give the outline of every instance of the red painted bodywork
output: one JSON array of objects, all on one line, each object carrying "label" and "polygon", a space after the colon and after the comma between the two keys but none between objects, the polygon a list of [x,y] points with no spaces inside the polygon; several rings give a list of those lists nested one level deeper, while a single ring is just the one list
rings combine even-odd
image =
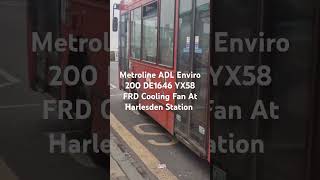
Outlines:
[{"label": "red painted bodywork", "polygon": [[[171,111],[164,110],[162,111],[144,111],[149,115],[161,125],[169,132],[173,135],[174,133],[174,113]],[[161,67],[162,66],[157,66],[153,64],[142,62],[136,60],[130,59],[132,64],[132,69],[130,70],[136,73],[149,72],[158,74],[161,72],[170,72],[174,73],[176,69],[172,69]],[[150,100],[141,100],[140,98],[140,103],[143,105],[147,105],[156,104],[165,105],[168,103],[173,105],[175,104],[175,100],[173,99],[172,94],[176,92],[175,88],[171,89],[167,89],[163,90],[157,89],[142,89],[140,93],[144,92],[148,94],[154,94],[158,93],[162,94],[170,95],[170,100],[171,101],[167,102],[163,100],[156,101]],[[152,80],[152,82],[163,82],[163,80],[159,78],[157,78]],[[147,79],[138,79],[138,81],[142,84],[147,81],[145,80]],[[170,78],[172,79],[167,80],[167,82],[171,82],[173,85],[175,81],[175,79]]]},{"label": "red painted bodywork", "polygon": [[[131,63],[131,69],[128,70],[135,73],[147,72],[159,74],[159,72],[171,72],[175,75],[177,69],[176,65],[177,61],[179,26],[179,3],[184,1],[175,0],[176,4],[175,17],[175,27],[174,34],[174,58],[173,67],[168,68],[168,67],[157,64],[151,63],[141,60],[131,58],[131,50],[129,46],[129,63]],[[163,127],[172,135],[175,135],[174,129],[175,119],[175,113],[172,111],[163,110],[165,111],[144,111]],[[120,15],[127,13],[136,8],[157,1],[155,0],[122,0],[120,4]],[[175,104],[175,101],[171,95],[177,91],[174,87],[173,89],[169,90],[168,89],[164,90],[157,90],[143,89],[142,91],[148,94],[162,93],[168,95],[170,95],[170,99],[169,103],[173,105]],[[162,101],[144,100],[139,99],[139,103],[143,105],[160,104],[165,105],[167,102]],[[206,160],[210,162],[210,146],[208,145]],[[166,80],[166,82],[170,82],[172,83],[176,82],[176,78]],[[163,82],[163,79],[153,79],[154,82]],[[146,79],[138,79],[139,82],[142,83],[146,81]],[[209,144],[210,135],[209,133],[207,139],[208,144]],[[130,34],[128,38],[130,43]],[[210,129],[207,131],[210,132]]]},{"label": "red painted bodywork", "polygon": [[[131,58],[130,49],[129,52],[129,60],[131,63],[131,67],[130,71],[137,73],[147,72],[152,73],[156,73],[157,75],[161,72],[171,72],[174,74],[176,71],[176,57],[177,43],[175,43],[174,48],[175,49],[174,54],[174,66],[169,68],[165,66],[157,65],[156,64]],[[162,126],[171,134],[174,135],[174,112],[165,110],[161,111],[144,111],[149,115]],[[154,94],[159,93],[163,94],[170,95],[170,101],[168,102],[160,100],[161,101],[143,100],[139,100],[142,105],[147,105],[156,104],[165,105],[168,103],[174,105],[175,101],[171,95],[177,91],[174,87],[173,89],[157,90],[146,89],[142,89],[141,92],[144,92],[148,94]],[[153,0],[130,0],[125,3],[125,1],[121,1],[120,8],[120,13],[123,14],[131,10],[141,6],[153,2],[157,2]],[[166,79],[166,82],[174,84],[176,80],[175,78]],[[157,78],[152,80],[152,82],[163,82],[164,79]],[[137,79],[142,85],[147,79]],[[175,41],[177,42],[177,31],[175,31]],[[175,25],[175,29],[179,28],[177,22]],[[130,37],[129,40],[130,42]]]}]

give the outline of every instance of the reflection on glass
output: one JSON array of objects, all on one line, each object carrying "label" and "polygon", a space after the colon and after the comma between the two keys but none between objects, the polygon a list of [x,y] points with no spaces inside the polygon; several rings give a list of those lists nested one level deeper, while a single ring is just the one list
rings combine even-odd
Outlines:
[{"label": "reflection on glass", "polygon": [[160,64],[172,67],[173,65],[173,51],[174,31],[174,19],[175,1],[169,0],[162,0],[161,3],[161,7],[160,24]]},{"label": "reflection on glass", "polygon": [[208,85],[209,80],[208,77],[209,55],[210,31],[210,21],[209,0],[198,0],[196,4],[196,17],[195,26],[194,49],[193,72],[201,74],[201,79],[195,79],[196,87],[193,93],[198,95],[198,99],[192,102],[194,109],[191,113],[191,128],[193,128],[191,131],[191,137],[196,140],[201,144],[199,145],[205,146],[206,135],[199,131],[199,127],[207,127],[208,105],[207,105],[209,93]]},{"label": "reflection on glass", "polygon": [[143,20],[143,60],[149,61],[152,62],[156,62],[157,48],[157,17],[152,17]]},{"label": "reflection on glass", "polygon": [[[192,18],[192,0],[184,0],[184,3],[180,3],[179,20],[179,45],[177,65],[177,71],[180,71],[185,73],[189,73],[191,71],[190,56],[190,50],[192,23],[193,25]],[[189,117],[189,113],[186,111],[180,111],[176,113],[176,129],[177,129],[187,136]],[[190,93],[190,91],[185,89],[178,89],[177,92],[178,94],[182,94],[186,95]],[[176,104],[181,104],[188,105],[190,101],[186,100],[177,100]],[[190,80],[186,79],[180,79],[177,81],[182,82],[186,82]]]},{"label": "reflection on glass", "polygon": [[131,12],[131,26],[132,30],[131,35],[131,54],[132,58],[140,59],[141,57],[140,52],[141,54],[141,8],[137,8]]}]

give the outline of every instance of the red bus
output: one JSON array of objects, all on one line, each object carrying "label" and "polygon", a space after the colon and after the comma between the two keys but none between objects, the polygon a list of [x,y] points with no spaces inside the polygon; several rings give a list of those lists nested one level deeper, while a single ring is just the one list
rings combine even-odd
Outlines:
[{"label": "red bus", "polygon": [[[169,84],[193,82],[196,88],[191,89],[175,88],[177,87],[156,89],[144,88],[133,90],[140,94],[144,93],[150,95],[169,95],[169,100],[148,100],[139,98],[139,104],[144,106],[159,105],[176,105],[181,104],[193,106],[193,111],[179,110],[150,110],[144,111],[170,133],[201,157],[208,160],[210,159],[209,143],[210,116],[209,111],[209,94],[210,90],[209,83],[210,76],[209,69],[210,64],[209,59],[210,45],[210,0],[204,0],[122,0],[118,7],[120,10],[119,43],[119,71],[137,74],[146,73],[154,73],[158,75],[161,73],[169,72],[173,74],[175,78],[156,78],[152,79],[144,78],[119,78],[119,85],[121,90],[128,90],[125,86],[132,82],[138,82],[142,84],[147,81],[150,82]],[[199,95],[197,100],[178,99],[173,97],[175,93],[182,95],[188,95],[192,93]],[[195,74],[202,76],[199,78],[177,78],[178,74],[184,73]]]},{"label": "red bus", "polygon": [[[36,36],[42,40],[46,39],[49,32],[52,40],[61,39],[67,39],[72,35],[77,39],[94,38],[103,39],[107,32],[109,32],[109,12],[109,2],[106,0],[54,0],[47,1],[39,0],[28,0],[28,14],[27,18],[28,32],[28,58],[30,87],[35,91],[44,93],[57,100],[69,100],[74,104],[76,100],[81,99],[87,100],[91,104],[92,110],[85,127],[86,131],[99,134],[99,140],[109,137],[109,124],[104,116],[102,116],[100,106],[102,102],[109,99],[109,88],[108,79],[109,57],[107,51],[92,52],[86,46],[84,51],[72,51],[68,48],[62,52],[55,49],[51,51],[46,48],[45,49],[35,48],[34,43]],[[70,85],[61,79],[65,78],[62,74],[69,67],[76,67],[80,73],[88,65],[95,68],[97,80],[89,86],[80,82],[75,85]],[[61,85],[50,85],[54,79],[57,81],[61,81]],[[109,105],[105,105],[105,114],[109,114]],[[72,112],[76,110],[75,106],[72,106]],[[60,68],[60,70],[54,69],[52,67]],[[108,161],[104,160],[107,165]]]}]

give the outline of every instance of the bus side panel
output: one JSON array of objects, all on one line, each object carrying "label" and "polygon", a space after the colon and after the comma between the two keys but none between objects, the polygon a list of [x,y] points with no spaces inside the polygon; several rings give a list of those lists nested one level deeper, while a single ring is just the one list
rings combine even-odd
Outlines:
[{"label": "bus side panel", "polygon": [[138,80],[143,87],[144,82],[161,83],[166,82],[171,84],[173,86],[172,89],[160,89],[144,88],[142,87],[139,93],[145,93],[149,95],[153,95],[157,94],[162,95],[169,95],[169,101],[161,100],[154,101],[152,100],[141,100],[140,98],[140,103],[143,105],[161,105],[165,108],[164,109],[163,111],[146,111],[151,117],[161,125],[169,132],[173,135],[174,121],[173,116],[174,118],[173,112],[165,110],[166,106],[166,104],[169,104],[174,105],[175,102],[173,98],[173,93],[175,93],[175,88],[174,81],[175,83],[175,78],[170,78],[166,79],[158,78],[158,75],[162,72],[174,72],[172,71],[173,70],[156,67],[151,67],[154,65],[150,64],[143,64],[139,62],[135,61],[132,61],[132,71],[135,73],[139,73],[146,72],[153,73],[157,74],[157,78],[151,80],[143,79],[138,79]]},{"label": "bus side panel", "polygon": [[[157,110],[151,111],[152,110],[148,111],[144,111],[163,127],[171,134],[173,134],[174,115],[175,114],[171,111],[163,110]],[[155,105],[159,105],[159,103],[153,101],[147,100],[140,100],[141,105],[148,106]]]}]

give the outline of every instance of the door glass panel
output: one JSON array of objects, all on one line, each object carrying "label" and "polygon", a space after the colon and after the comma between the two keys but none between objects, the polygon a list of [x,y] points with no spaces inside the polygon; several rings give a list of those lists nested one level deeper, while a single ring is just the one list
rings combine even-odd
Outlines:
[{"label": "door glass panel", "polygon": [[195,84],[196,82],[196,87],[193,92],[195,94],[198,96],[198,100],[193,100],[192,104],[194,109],[191,113],[191,125],[190,134],[191,138],[195,140],[200,146],[205,147],[206,143],[207,126],[208,108],[208,98],[209,93],[208,88],[209,81],[208,77],[209,55],[210,26],[210,21],[209,0],[196,0],[196,10],[195,29],[194,48],[193,69],[193,73],[197,73],[201,74],[201,79],[194,79]]},{"label": "door glass panel", "polygon": [[[128,44],[129,30],[129,25],[128,14],[125,14],[120,17],[120,28],[119,35],[120,39],[119,46],[119,67],[121,72],[127,72],[128,70],[128,56],[129,48]],[[124,85],[125,81],[122,81],[121,84],[122,87],[124,87]]]},{"label": "door glass panel", "polygon": [[[191,70],[191,58],[190,54],[191,44],[191,37],[193,20],[192,7],[192,0],[184,0],[183,3],[180,3],[179,20],[179,45],[177,67],[177,71],[180,71],[184,73],[189,73]],[[189,122],[189,115],[188,111],[177,111],[176,116],[176,129],[177,129],[186,136],[187,136],[188,132]],[[183,89],[179,89],[178,88],[177,93],[183,95],[189,94],[191,92],[188,90]],[[186,100],[177,100],[176,104],[181,104],[188,105],[190,101]],[[178,82],[185,82],[189,81],[189,79],[179,79]]]},{"label": "door glass panel", "polygon": [[177,93],[189,96],[190,92],[197,95],[197,99],[193,100],[186,99],[184,100],[177,100],[176,104],[193,105],[193,111],[176,111],[176,133],[183,136],[185,140],[189,142],[202,155],[206,156],[208,127],[208,108],[209,90],[208,86],[209,82],[209,52],[210,30],[210,17],[209,0],[188,0],[180,4],[179,19],[179,47],[177,65],[177,71],[184,73],[197,73],[201,75],[201,78],[197,79],[178,79],[177,82],[195,82],[196,88],[192,90],[186,89],[177,89]]}]

